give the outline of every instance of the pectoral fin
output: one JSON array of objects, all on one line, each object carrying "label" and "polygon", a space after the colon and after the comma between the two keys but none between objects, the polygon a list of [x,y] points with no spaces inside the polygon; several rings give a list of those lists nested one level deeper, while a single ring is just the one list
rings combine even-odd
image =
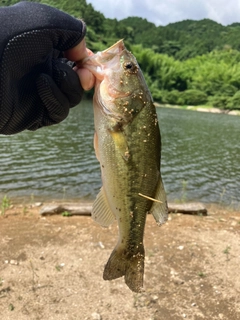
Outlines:
[{"label": "pectoral fin", "polygon": [[125,135],[124,134],[122,131],[110,131],[112,138],[117,149],[118,150],[125,161],[129,161],[128,160],[130,156],[129,150]]},{"label": "pectoral fin", "polygon": [[103,188],[101,188],[101,189],[95,200],[93,204],[92,211],[92,218],[97,222],[104,227],[108,227],[115,219],[115,217],[110,208],[107,201]]},{"label": "pectoral fin", "polygon": [[154,198],[159,201],[154,201],[152,207],[150,211],[153,215],[155,219],[158,224],[162,224],[167,221],[168,215],[168,211],[166,195],[162,181],[161,177],[160,176],[159,180],[155,196]]}]

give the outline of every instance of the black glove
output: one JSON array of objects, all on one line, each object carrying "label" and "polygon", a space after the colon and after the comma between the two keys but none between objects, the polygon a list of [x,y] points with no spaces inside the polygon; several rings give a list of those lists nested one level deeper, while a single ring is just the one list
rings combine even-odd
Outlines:
[{"label": "black glove", "polygon": [[21,131],[25,129],[34,130],[44,126],[58,123],[66,118],[70,108],[76,105],[80,102],[83,90],[80,83],[78,75],[72,70],[70,62],[63,58],[63,52],[77,45],[84,38],[86,30],[83,22],[72,17],[54,8],[36,3],[26,2],[21,2],[13,6],[0,8],[0,19],[1,23],[0,34],[0,134],[13,134]]}]

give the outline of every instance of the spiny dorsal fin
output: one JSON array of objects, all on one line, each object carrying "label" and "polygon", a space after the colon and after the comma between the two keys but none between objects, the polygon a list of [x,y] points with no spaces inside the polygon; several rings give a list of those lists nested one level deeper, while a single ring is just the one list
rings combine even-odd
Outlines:
[{"label": "spiny dorsal fin", "polygon": [[101,189],[95,200],[93,204],[92,211],[92,218],[97,222],[104,227],[108,227],[115,219],[115,217],[110,208],[107,201],[103,188],[101,188]]}]

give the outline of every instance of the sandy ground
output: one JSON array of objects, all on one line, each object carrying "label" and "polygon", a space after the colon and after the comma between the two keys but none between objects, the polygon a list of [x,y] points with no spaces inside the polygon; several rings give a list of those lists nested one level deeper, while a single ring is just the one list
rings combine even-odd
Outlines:
[{"label": "sandy ground", "polygon": [[88,217],[78,216],[66,217],[59,215],[43,217],[39,216],[39,208],[27,206],[18,206],[6,211],[0,218],[0,320],[46,319],[69,320],[73,319],[106,320],[118,319],[141,320],[155,320],[202,319],[213,320],[217,319],[236,320],[240,318],[240,212],[213,206],[208,206],[209,216],[205,217],[176,214],[171,214],[168,222],[163,227],[158,227],[152,217],[148,215],[145,234],[145,248],[146,252],[144,292],[137,294],[130,291],[122,278],[109,282],[102,279],[103,268],[117,240],[117,225],[103,229]]}]

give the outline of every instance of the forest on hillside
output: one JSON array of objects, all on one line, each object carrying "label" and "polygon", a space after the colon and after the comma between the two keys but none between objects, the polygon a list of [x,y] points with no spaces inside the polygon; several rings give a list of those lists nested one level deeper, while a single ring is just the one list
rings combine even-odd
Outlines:
[{"label": "forest on hillside", "polygon": [[[103,14],[95,10],[93,6],[85,0],[37,0],[33,2],[41,2],[58,8],[78,18],[82,18],[87,23],[87,46],[94,52],[103,50],[118,40],[124,38],[125,44],[135,55],[144,74],[149,87],[155,101],[164,104],[191,105],[208,105],[224,109],[240,109],[240,23],[237,22],[227,26],[222,25],[209,19],[204,19],[199,21],[189,20],[168,24],[167,26],[159,26],[139,17],[131,17],[121,20],[105,18]],[[15,0],[0,0],[0,6],[7,6],[20,2]]]}]

